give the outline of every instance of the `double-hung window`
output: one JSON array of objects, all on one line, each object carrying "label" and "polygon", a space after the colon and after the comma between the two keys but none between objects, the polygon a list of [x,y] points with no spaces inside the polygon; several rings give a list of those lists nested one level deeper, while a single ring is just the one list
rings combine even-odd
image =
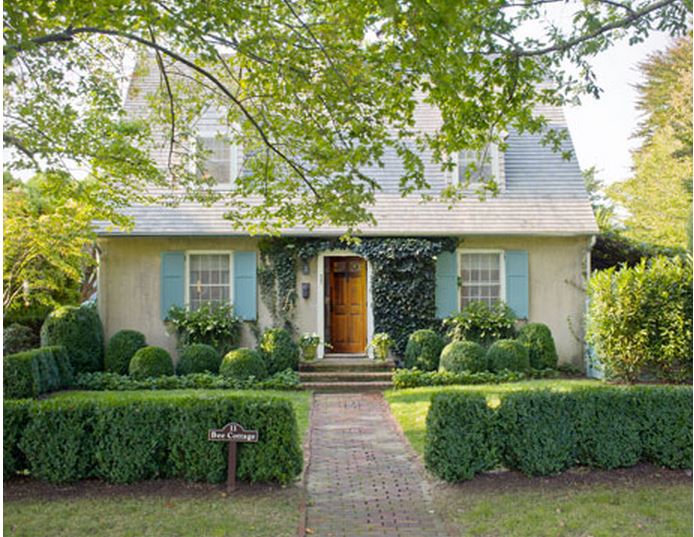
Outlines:
[{"label": "double-hung window", "polygon": [[232,256],[231,252],[189,252],[187,256],[187,282],[186,287],[187,297],[186,301],[192,311],[205,304],[229,304],[232,299]]},{"label": "double-hung window", "polygon": [[454,179],[458,185],[465,185],[474,186],[478,185],[484,181],[494,180],[498,180],[499,174],[499,161],[498,146],[491,144],[482,151],[470,150],[465,150],[458,152]]},{"label": "double-hung window", "polygon": [[503,271],[503,253],[499,251],[484,251],[476,252],[462,252],[460,256],[461,278],[461,309],[473,302],[479,301],[491,305],[500,300],[504,300]]},{"label": "double-hung window", "polygon": [[196,139],[199,151],[203,154],[203,158],[200,173],[203,176],[213,177],[217,184],[222,185],[230,185],[236,177],[238,162],[238,149],[236,145],[230,144],[229,140],[217,134],[203,134],[197,135]]}]

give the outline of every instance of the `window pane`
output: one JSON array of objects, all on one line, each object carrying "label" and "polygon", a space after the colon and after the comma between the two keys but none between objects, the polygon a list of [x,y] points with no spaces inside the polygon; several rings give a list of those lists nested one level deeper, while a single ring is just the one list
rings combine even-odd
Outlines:
[{"label": "window pane", "polygon": [[[228,303],[230,299],[230,256],[226,254],[190,254],[189,259],[189,299],[191,308],[195,309],[206,303]],[[194,266],[198,270],[193,270]]]},{"label": "window pane", "polygon": [[470,253],[461,255],[461,301],[463,308],[472,302],[480,301],[491,305],[500,299],[500,266],[501,258],[499,253]]}]

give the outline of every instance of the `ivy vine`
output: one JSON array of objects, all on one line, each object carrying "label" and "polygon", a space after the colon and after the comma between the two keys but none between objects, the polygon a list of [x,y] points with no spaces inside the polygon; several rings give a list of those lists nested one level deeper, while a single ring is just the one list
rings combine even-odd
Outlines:
[{"label": "ivy vine", "polygon": [[272,315],[275,324],[291,327],[297,298],[296,288],[298,260],[308,260],[325,251],[339,249],[347,249],[368,260],[372,268],[372,294],[375,331],[388,333],[395,342],[395,352],[403,354],[409,335],[417,329],[436,327],[435,280],[436,257],[442,252],[455,250],[458,240],[452,237],[432,238],[378,238],[362,238],[349,243],[336,239],[267,238],[260,242],[261,266],[258,271],[262,297]]}]

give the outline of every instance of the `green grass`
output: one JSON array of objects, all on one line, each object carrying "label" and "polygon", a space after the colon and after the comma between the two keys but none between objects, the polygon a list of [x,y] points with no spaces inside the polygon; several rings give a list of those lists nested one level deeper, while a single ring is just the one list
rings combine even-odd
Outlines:
[{"label": "green grass", "polygon": [[464,491],[446,492],[446,498],[439,501],[450,521],[463,535],[481,537],[503,536],[512,535],[516,537],[570,537],[618,537],[622,536],[675,537],[692,535],[692,485],[676,484],[643,483],[638,486],[625,484],[568,486],[560,489],[507,492],[476,492]]},{"label": "green grass", "polygon": [[213,496],[206,498],[162,498],[158,497],[91,499],[77,499],[53,501],[5,501],[3,527],[5,536],[30,537],[45,536],[58,537],[90,537],[96,535],[103,537],[190,537],[242,536],[246,537],[291,536],[296,534],[300,493],[297,489],[285,489],[246,497],[237,495],[227,497]]},{"label": "green grass", "polygon": [[490,385],[458,386],[429,387],[387,391],[385,395],[393,414],[399,423],[412,446],[419,454],[423,454],[426,429],[425,425],[426,417],[433,394],[443,391],[466,391],[486,394],[488,398],[492,400],[500,394],[515,391],[531,389],[548,389],[560,391],[567,391],[585,386],[601,385],[600,381],[586,380],[534,380],[521,382]]},{"label": "green grass", "polygon": [[129,399],[155,399],[163,397],[180,397],[199,396],[197,397],[228,395],[241,395],[261,398],[266,397],[275,397],[290,400],[295,410],[300,437],[304,439],[308,426],[311,398],[311,392],[305,391],[240,390],[221,390],[187,389],[185,390],[156,390],[110,391],[68,391],[55,393],[52,397],[62,399],[85,400],[116,400],[121,401]]}]

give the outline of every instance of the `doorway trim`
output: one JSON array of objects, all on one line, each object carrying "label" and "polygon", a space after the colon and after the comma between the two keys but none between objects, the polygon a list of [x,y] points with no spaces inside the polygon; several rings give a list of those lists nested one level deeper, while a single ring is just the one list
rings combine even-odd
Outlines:
[{"label": "doorway trim", "polygon": [[323,359],[325,355],[325,288],[326,282],[324,265],[325,266],[325,257],[360,257],[366,261],[367,271],[367,297],[366,301],[367,325],[367,345],[366,352],[369,358],[374,359],[373,350],[369,347],[373,337],[374,328],[374,324],[372,302],[372,266],[370,261],[349,250],[331,250],[319,253],[317,260],[317,270],[318,276],[316,296],[317,294],[317,332],[321,339],[321,342],[317,350],[317,359]]}]

